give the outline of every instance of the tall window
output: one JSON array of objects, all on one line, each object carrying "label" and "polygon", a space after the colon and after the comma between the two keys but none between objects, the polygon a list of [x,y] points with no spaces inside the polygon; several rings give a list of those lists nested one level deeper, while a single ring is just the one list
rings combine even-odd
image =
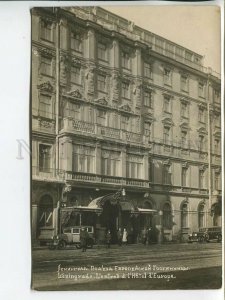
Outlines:
[{"label": "tall window", "polygon": [[144,122],[144,133],[146,137],[150,138],[151,136],[151,123],[149,122]]},{"label": "tall window", "polygon": [[106,126],[106,111],[99,109],[97,111],[97,124],[104,126]]},{"label": "tall window", "polygon": [[152,68],[151,64],[147,63],[144,63],[144,76],[148,78],[152,78]]},{"label": "tall window", "polygon": [[49,76],[52,76],[52,58],[43,56],[41,58],[41,64],[40,68],[41,74]]},{"label": "tall window", "polygon": [[39,115],[42,117],[48,118],[52,118],[52,101],[51,96],[43,94],[40,94],[39,107]]},{"label": "tall window", "polygon": [[170,139],[170,127],[166,126],[164,126],[164,143],[167,144],[169,143]]},{"label": "tall window", "polygon": [[214,187],[215,190],[219,190],[220,175],[220,173],[219,172],[215,172],[215,176]]},{"label": "tall window", "polygon": [[122,68],[129,69],[130,69],[130,58],[129,53],[122,51],[121,56],[121,62]]},{"label": "tall window", "polygon": [[127,82],[122,82],[122,97],[125,98],[129,99],[130,98],[129,87],[129,83]]},{"label": "tall window", "polygon": [[172,83],[172,73],[170,69],[165,68],[164,71],[164,84],[169,85],[173,84]]},{"label": "tall window", "polygon": [[124,130],[128,131],[129,127],[129,123],[130,119],[128,116],[121,116],[121,129]]},{"label": "tall window", "polygon": [[171,100],[169,96],[164,96],[164,112],[169,113],[171,113]]},{"label": "tall window", "polygon": [[204,204],[200,204],[198,208],[198,227],[201,228],[205,226],[205,206]]},{"label": "tall window", "polygon": [[72,66],[71,69],[71,82],[77,84],[81,84],[80,68],[81,67],[76,66]]},{"label": "tall window", "polygon": [[203,107],[199,107],[199,122],[205,123],[205,109]]},{"label": "tall window", "polygon": [[205,174],[204,170],[199,170],[199,188],[202,189],[204,188],[204,184]]},{"label": "tall window", "polygon": [[78,52],[82,52],[82,38],[80,33],[75,32],[71,32],[71,49]]},{"label": "tall window", "polygon": [[198,93],[199,97],[204,97],[205,95],[205,86],[203,82],[199,82],[198,85]]},{"label": "tall window", "polygon": [[44,195],[40,200],[38,218],[39,224],[39,228],[46,227],[52,227],[53,223],[53,199],[48,195]]},{"label": "tall window", "polygon": [[188,104],[183,102],[181,104],[181,117],[186,118],[188,118]]},{"label": "tall window", "polygon": [[152,108],[152,93],[149,91],[144,91],[144,105],[150,108]]},{"label": "tall window", "polygon": [[187,185],[187,168],[186,167],[182,167],[181,174],[181,183],[182,187],[186,187]]},{"label": "tall window", "polygon": [[52,23],[48,21],[42,20],[41,23],[41,38],[46,40],[51,41],[53,40],[52,29]]},{"label": "tall window", "polygon": [[42,144],[40,144],[39,147],[39,170],[42,172],[50,172],[51,170],[51,146]]},{"label": "tall window", "polygon": [[102,153],[102,161],[101,159],[102,165],[102,174],[104,175],[115,176],[119,176],[120,172],[120,162],[121,164],[120,156],[120,152],[103,150]]},{"label": "tall window", "polygon": [[187,203],[184,203],[181,207],[181,227],[183,228],[187,228],[188,226],[188,207]]},{"label": "tall window", "polygon": [[97,79],[97,87],[99,91],[101,91],[105,92],[106,88],[106,77],[107,76],[98,74]]},{"label": "tall window", "polygon": [[167,229],[171,229],[172,225],[172,218],[171,207],[169,203],[166,203],[163,208],[163,227]]},{"label": "tall window", "polygon": [[87,146],[79,146],[75,145],[73,149],[73,171],[76,172],[82,172],[93,173],[94,171],[95,153],[95,149],[91,147]]},{"label": "tall window", "polygon": [[69,102],[67,102],[66,107],[65,117],[66,116],[67,116],[71,117],[76,120],[80,120],[81,118],[81,109],[80,104],[73,103]]},{"label": "tall window", "polygon": [[139,179],[143,178],[143,156],[134,155],[130,154],[128,154],[127,157],[126,170],[128,179],[129,178],[134,178]]},{"label": "tall window", "polygon": [[188,90],[188,77],[185,75],[181,75],[181,90],[187,92]]},{"label": "tall window", "polygon": [[187,147],[187,131],[186,130],[182,130],[181,133],[181,146],[183,147]]},{"label": "tall window", "polygon": [[170,165],[165,165],[167,164],[163,165],[163,183],[166,184],[171,184],[171,169]]},{"label": "tall window", "polygon": [[220,103],[220,91],[215,89],[214,90],[214,100],[216,103]]},{"label": "tall window", "polygon": [[105,61],[109,60],[108,59],[107,54],[107,48],[106,44],[99,42],[98,41],[97,50],[98,59]]},{"label": "tall window", "polygon": [[199,150],[200,152],[205,151],[205,137],[202,135],[200,135],[199,138]]},{"label": "tall window", "polygon": [[214,139],[214,153],[216,154],[220,154],[220,140],[218,139]]}]

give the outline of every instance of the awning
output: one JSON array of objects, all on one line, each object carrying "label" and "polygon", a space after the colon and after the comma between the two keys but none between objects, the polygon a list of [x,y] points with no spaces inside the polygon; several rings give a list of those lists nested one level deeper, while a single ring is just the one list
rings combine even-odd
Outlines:
[{"label": "awning", "polygon": [[157,210],[151,209],[141,208],[137,208],[138,212],[142,214],[152,214],[157,213]]},{"label": "awning", "polygon": [[88,211],[91,212],[98,212],[102,211],[102,208],[98,207],[81,206],[73,206],[71,207],[65,207],[60,210],[64,211],[68,211],[73,212],[71,211],[78,212]]}]

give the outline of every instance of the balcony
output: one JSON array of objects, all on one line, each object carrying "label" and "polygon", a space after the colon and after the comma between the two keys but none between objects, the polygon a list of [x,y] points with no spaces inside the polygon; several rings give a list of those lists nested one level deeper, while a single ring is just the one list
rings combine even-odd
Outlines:
[{"label": "balcony", "polygon": [[112,185],[125,186],[144,187],[148,188],[149,186],[149,181],[147,180],[128,178],[126,178],[115,176],[102,175],[90,173],[76,172],[65,172],[65,178],[68,180],[73,180],[79,182],[90,182],[99,184]]},{"label": "balcony", "polygon": [[52,182],[64,182],[67,180],[84,183],[102,184],[107,185],[127,186],[134,187],[142,187],[149,188],[149,181],[147,180],[138,179],[130,178],[126,178],[115,176],[102,175],[98,174],[79,172],[75,172],[62,170],[58,170],[51,168],[46,169],[42,170],[37,166],[32,166],[32,180]]},{"label": "balcony", "polygon": [[92,137],[94,135],[98,138],[108,138],[112,140],[122,141],[126,143],[132,143],[137,144],[144,143],[144,138],[142,137],[144,136],[139,133],[131,132],[124,130],[105,126],[94,123],[91,123],[79,120],[76,120],[72,118],[67,117],[63,119],[63,124],[61,131],[61,133],[66,132],[70,133],[79,134],[83,136],[88,136]]}]

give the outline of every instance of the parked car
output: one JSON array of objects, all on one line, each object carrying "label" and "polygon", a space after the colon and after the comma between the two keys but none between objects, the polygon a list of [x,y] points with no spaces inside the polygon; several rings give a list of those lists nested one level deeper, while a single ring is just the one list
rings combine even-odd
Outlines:
[{"label": "parked car", "polygon": [[196,231],[192,233],[188,236],[188,241],[189,243],[196,242],[209,242],[213,240],[217,240],[215,241],[220,242],[222,241],[222,228],[217,226],[213,226],[215,227],[200,228],[198,232]]},{"label": "parked car", "polygon": [[89,233],[89,237],[87,241],[87,246],[88,248],[92,248],[95,242],[94,235],[94,227],[92,226],[75,226],[71,227],[68,227],[64,228],[62,234],[60,234],[56,236],[54,236],[50,245],[50,249],[61,249],[65,248],[66,245],[74,245],[78,248],[81,248],[80,237],[80,232],[82,227],[84,227],[87,232]]}]

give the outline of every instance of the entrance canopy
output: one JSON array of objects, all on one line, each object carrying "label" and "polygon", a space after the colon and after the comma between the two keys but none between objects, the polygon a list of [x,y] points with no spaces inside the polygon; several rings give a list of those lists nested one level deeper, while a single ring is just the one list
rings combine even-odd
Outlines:
[{"label": "entrance canopy", "polygon": [[88,208],[94,209],[98,209],[102,208],[105,202],[109,200],[112,205],[120,205],[122,211],[128,211],[132,213],[139,214],[152,214],[158,212],[156,211],[158,210],[135,207],[134,204],[128,201],[123,200],[115,199],[114,194],[110,194],[105,196],[99,197],[93,200],[89,203]]}]

